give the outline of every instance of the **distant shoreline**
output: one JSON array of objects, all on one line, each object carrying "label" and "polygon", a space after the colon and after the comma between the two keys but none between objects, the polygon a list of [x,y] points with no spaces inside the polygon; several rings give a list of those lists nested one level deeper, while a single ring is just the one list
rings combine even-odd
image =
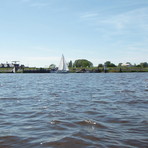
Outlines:
[{"label": "distant shoreline", "polygon": [[[91,68],[70,68],[69,73],[120,73],[135,72],[148,72],[148,68],[134,67],[110,67],[105,70],[104,69],[104,68],[93,67]],[[55,69],[45,68],[33,68],[29,67],[31,68],[25,67],[27,68],[21,68],[17,69],[16,73],[55,73],[56,71]],[[13,68],[0,68],[0,73],[13,73]]]}]

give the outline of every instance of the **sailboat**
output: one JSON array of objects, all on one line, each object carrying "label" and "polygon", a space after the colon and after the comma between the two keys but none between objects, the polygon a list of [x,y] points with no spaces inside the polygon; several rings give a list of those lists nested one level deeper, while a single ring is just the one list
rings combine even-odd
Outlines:
[{"label": "sailboat", "polygon": [[69,69],[64,57],[64,55],[62,55],[58,69],[58,71],[56,72],[61,73],[68,73]]}]

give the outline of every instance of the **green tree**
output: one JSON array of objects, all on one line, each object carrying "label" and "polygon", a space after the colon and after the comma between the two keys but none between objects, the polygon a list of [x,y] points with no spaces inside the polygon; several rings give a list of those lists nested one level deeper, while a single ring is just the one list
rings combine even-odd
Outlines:
[{"label": "green tree", "polygon": [[98,67],[103,67],[103,64],[98,64]]},{"label": "green tree", "polygon": [[140,63],[140,66],[143,68],[148,67],[148,63],[146,62],[142,62],[144,63]]},{"label": "green tree", "polygon": [[116,65],[112,63],[111,62],[110,67],[116,67]]},{"label": "green tree", "polygon": [[56,65],[54,64],[52,64],[48,67],[51,69],[55,69],[56,67]]},{"label": "green tree", "polygon": [[119,67],[121,67],[123,63],[119,63],[118,66]]},{"label": "green tree", "polygon": [[73,67],[72,61],[70,61],[68,65],[68,67],[71,67],[69,68]]},{"label": "green tree", "polygon": [[117,66],[109,61],[106,61],[105,64],[107,67],[115,67]]},{"label": "green tree", "polygon": [[107,67],[110,67],[111,62],[110,61],[106,61],[105,64]]},{"label": "green tree", "polygon": [[76,59],[73,65],[73,67],[93,67],[93,66],[92,62],[89,61],[85,59],[78,59],[77,61]]}]

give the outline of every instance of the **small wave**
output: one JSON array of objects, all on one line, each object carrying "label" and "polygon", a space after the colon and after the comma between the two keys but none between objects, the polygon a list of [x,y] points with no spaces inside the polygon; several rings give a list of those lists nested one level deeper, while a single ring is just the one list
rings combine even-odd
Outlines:
[{"label": "small wave", "polygon": [[107,127],[100,123],[94,122],[96,121],[86,120],[82,120],[84,121],[79,121],[75,123],[78,125],[85,126],[94,125],[95,127],[102,128],[107,128]]},{"label": "small wave", "polygon": [[124,120],[116,118],[110,118],[112,119],[107,119],[106,122],[111,123],[120,123],[125,124],[130,122],[128,120]]},{"label": "small wave", "polygon": [[140,140],[134,139],[126,139],[128,140],[123,140],[123,143],[129,146],[137,147],[142,148],[146,148],[148,146],[148,142],[146,141],[145,143],[144,141],[139,139]]},{"label": "small wave", "polygon": [[49,123],[52,124],[60,124],[62,122],[58,120],[53,120]]},{"label": "small wave", "polygon": [[61,96],[57,93],[49,93],[49,95],[56,98],[60,97]]},{"label": "small wave", "polygon": [[134,100],[127,102],[130,104],[143,104],[141,103],[145,104],[148,104],[148,101],[146,100]]},{"label": "small wave", "polygon": [[120,93],[135,93],[135,91],[133,90],[124,89],[126,90],[121,90]]},{"label": "small wave", "polygon": [[56,129],[60,130],[64,130],[75,127],[77,126],[73,123],[71,122],[66,122],[58,120],[53,120],[49,123],[52,125],[56,125]]},{"label": "small wave", "polygon": [[108,104],[110,102],[104,101],[95,100],[92,102],[96,103],[103,104]]},{"label": "small wave", "polygon": [[83,139],[87,139],[87,142],[89,139],[92,143],[93,140],[93,142],[97,142],[98,143],[100,141],[104,141],[109,140],[109,138],[100,136],[99,138],[97,135],[94,135],[86,134],[82,132],[78,132],[72,135],[75,137],[78,137],[82,139],[83,137]]},{"label": "small wave", "polygon": [[31,147],[30,142],[32,139],[33,138],[29,138],[27,139],[15,136],[2,136],[4,137],[0,137],[0,148],[7,148],[18,147],[25,148],[25,147],[30,145]]},{"label": "small wave", "polygon": [[7,101],[12,100],[18,100],[20,98],[0,98],[0,100],[9,100]]},{"label": "small wave", "polygon": [[86,120],[83,122],[87,122],[85,123],[96,125],[96,122],[90,120]]},{"label": "small wave", "polygon": [[98,115],[98,112],[94,111],[85,111],[84,113],[91,115]]},{"label": "small wave", "polygon": [[0,100],[9,101],[18,100],[16,101],[21,100],[28,100],[36,98],[37,97],[16,97],[18,98],[9,97],[11,98],[7,97],[3,97],[1,98],[0,99]]},{"label": "small wave", "polygon": [[93,144],[92,143],[84,140],[72,137],[66,137],[64,138],[63,138],[57,141],[55,141],[44,143],[40,143],[44,146],[47,146],[59,148],[80,148],[89,147]]},{"label": "small wave", "polygon": [[134,104],[148,104],[148,101],[146,100],[128,100],[130,101],[125,100],[123,101],[117,101],[117,103],[121,104],[119,103],[123,104],[121,103],[126,104],[131,104],[129,105]]},{"label": "small wave", "polygon": [[144,124],[144,125],[148,125],[148,120],[143,120],[140,122]]}]

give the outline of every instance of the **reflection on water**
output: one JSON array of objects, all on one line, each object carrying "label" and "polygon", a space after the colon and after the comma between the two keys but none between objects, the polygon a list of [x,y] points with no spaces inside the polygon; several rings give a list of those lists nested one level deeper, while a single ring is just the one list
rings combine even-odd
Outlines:
[{"label": "reflection on water", "polygon": [[36,147],[75,148],[91,148],[95,147],[104,148],[116,148],[120,147],[127,148],[146,148],[148,145],[148,86],[148,73],[109,73],[107,74],[0,74],[0,148],[19,147],[23,148],[30,147],[38,148]]}]

